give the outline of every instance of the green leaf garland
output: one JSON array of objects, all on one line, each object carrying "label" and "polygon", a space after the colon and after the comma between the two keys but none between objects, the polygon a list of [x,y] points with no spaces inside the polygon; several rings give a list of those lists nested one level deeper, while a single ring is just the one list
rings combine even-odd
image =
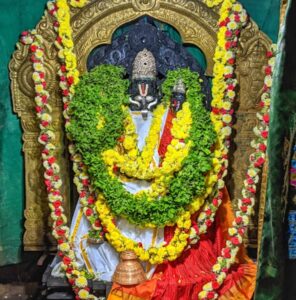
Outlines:
[{"label": "green leaf garland", "polygon": [[[84,75],[77,86],[75,95],[70,105],[71,123],[68,130],[72,137],[77,149],[81,154],[88,170],[93,188],[103,193],[109,207],[114,214],[125,218],[132,223],[144,227],[148,224],[159,227],[173,224],[180,213],[187,209],[193,198],[204,194],[206,189],[205,176],[212,166],[212,158],[211,147],[217,139],[209,115],[203,105],[203,99],[198,75],[188,69],[180,69],[168,72],[167,77],[162,86],[164,96],[163,101],[168,104],[172,93],[172,88],[180,77],[186,85],[186,98],[189,103],[193,122],[190,133],[190,138],[192,145],[188,155],[184,160],[182,168],[171,181],[167,194],[158,199],[148,200],[146,194],[134,195],[125,190],[121,182],[116,178],[110,176],[101,156],[101,152],[115,147],[119,138],[124,132],[124,123],[125,115],[122,109],[122,105],[128,105],[129,96],[127,90],[130,82],[124,78],[124,70],[120,67],[109,65],[100,65],[90,72]],[[104,119],[104,126],[98,130],[97,127],[99,118]]]}]

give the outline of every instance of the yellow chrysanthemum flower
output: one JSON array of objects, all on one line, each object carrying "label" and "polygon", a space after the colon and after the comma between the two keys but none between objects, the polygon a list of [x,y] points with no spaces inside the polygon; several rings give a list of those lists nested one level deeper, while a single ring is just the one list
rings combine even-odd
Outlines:
[{"label": "yellow chrysanthemum flower", "polygon": [[232,21],[228,23],[227,26],[229,29],[233,30],[237,29],[237,23],[234,21]]},{"label": "yellow chrysanthemum flower", "polygon": [[203,299],[207,297],[207,291],[202,291],[198,294],[199,298],[199,299]]},{"label": "yellow chrysanthemum flower", "polygon": [[269,76],[266,76],[264,82],[265,83],[267,87],[271,87],[272,85],[272,78],[269,74]]},{"label": "yellow chrysanthemum flower", "polygon": [[232,120],[232,116],[229,114],[224,114],[222,117],[223,122],[228,123],[230,123]]},{"label": "yellow chrysanthemum flower", "polygon": [[213,271],[215,272],[219,272],[221,269],[221,265],[219,264],[215,264],[213,267]]},{"label": "yellow chrysanthemum flower", "polygon": [[35,90],[37,93],[41,93],[44,89],[44,88],[42,84],[39,84],[35,85]]},{"label": "yellow chrysanthemum flower", "polygon": [[39,72],[45,71],[44,70],[44,68],[42,64],[40,63],[34,63],[33,66],[34,70],[38,71]]},{"label": "yellow chrysanthemum flower", "polygon": [[78,296],[82,299],[88,299],[90,295],[88,291],[84,289],[83,289],[78,292]]},{"label": "yellow chrysanthemum flower", "polygon": [[233,5],[232,10],[237,12],[241,12],[242,10],[243,9],[241,4],[237,3]]},{"label": "yellow chrysanthemum flower", "polygon": [[80,288],[86,287],[88,283],[87,284],[87,279],[84,277],[81,276],[79,277],[75,280],[75,284]]},{"label": "yellow chrysanthemum flower", "polygon": [[87,4],[88,0],[71,0],[70,3],[71,6],[75,7],[79,7],[79,8],[83,7]]}]

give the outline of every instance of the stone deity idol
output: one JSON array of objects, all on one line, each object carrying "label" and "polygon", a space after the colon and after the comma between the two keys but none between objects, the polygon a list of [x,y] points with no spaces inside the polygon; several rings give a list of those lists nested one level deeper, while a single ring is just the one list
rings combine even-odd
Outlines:
[{"label": "stone deity idol", "polygon": [[183,79],[179,79],[173,89],[173,90],[170,107],[174,113],[178,112],[182,107],[182,106],[186,99],[186,95],[185,86],[182,80]]},{"label": "stone deity idol", "polygon": [[132,83],[130,91],[131,95],[130,100],[131,106],[131,110],[140,111],[144,120],[147,120],[148,111],[152,111],[158,102],[157,88],[156,81],[156,64],[155,59],[152,53],[146,49],[139,52],[136,57],[133,64]]}]

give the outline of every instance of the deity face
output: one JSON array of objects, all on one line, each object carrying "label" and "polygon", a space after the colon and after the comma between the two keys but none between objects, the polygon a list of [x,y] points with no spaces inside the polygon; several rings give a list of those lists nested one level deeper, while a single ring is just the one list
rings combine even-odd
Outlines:
[{"label": "deity face", "polygon": [[135,111],[141,111],[142,113],[143,118],[146,119],[148,111],[152,111],[155,106],[156,106],[158,102],[157,95],[157,89],[156,82],[155,80],[147,79],[135,79],[137,80],[133,80],[131,88],[131,97],[130,101],[131,105],[131,109]]},{"label": "deity face", "polygon": [[186,98],[185,84],[184,84],[182,78],[178,79],[173,89],[173,91],[171,101],[171,106],[170,104],[171,109],[175,112],[177,112],[181,109],[184,102],[185,102]]},{"label": "deity face", "polygon": [[147,119],[148,111],[150,111],[157,105],[158,101],[157,97],[156,74],[156,66],[155,59],[152,53],[146,49],[139,52],[136,57],[133,64],[133,69],[131,91],[131,96],[130,101],[131,105],[131,109],[137,111],[141,111],[143,119]]},{"label": "deity face", "polygon": [[185,102],[186,98],[184,93],[174,92],[172,95],[171,102],[170,106],[171,108],[174,112],[178,112],[182,107],[183,103]]}]

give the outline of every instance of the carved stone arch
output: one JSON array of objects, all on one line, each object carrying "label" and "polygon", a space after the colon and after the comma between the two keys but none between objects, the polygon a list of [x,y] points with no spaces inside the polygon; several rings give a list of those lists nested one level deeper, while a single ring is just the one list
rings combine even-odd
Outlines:
[{"label": "carved stone arch", "polygon": [[[78,68],[83,74],[86,70],[87,58],[92,49],[102,44],[110,43],[114,31],[122,25],[137,19],[144,15],[148,15],[157,20],[171,25],[178,30],[181,35],[183,42],[195,45],[201,49],[205,55],[207,62],[207,74],[212,76],[214,51],[216,46],[218,26],[218,8],[210,9],[199,0],[92,0],[87,6],[81,9],[71,9],[71,23],[75,45],[75,49],[78,59]],[[23,130],[26,195],[24,250],[43,250],[46,246],[45,237],[49,234],[47,200],[43,182],[43,173],[40,156],[40,146],[36,140],[39,132],[34,109],[34,91],[32,87],[32,69],[28,47],[19,43],[9,66],[10,70],[11,86],[14,110],[20,118]],[[257,25],[251,20],[250,24],[243,31],[240,39],[237,66],[237,76],[240,84],[239,99],[240,104],[236,113],[237,121],[235,125],[236,133],[234,138],[235,146],[232,152],[231,177],[229,182],[230,192],[235,204],[240,195],[244,172],[248,164],[247,155],[251,150],[249,143],[252,136],[252,129],[256,123],[256,113],[259,109],[258,102],[263,84],[264,77],[263,66],[268,62],[264,54],[271,44],[268,37],[260,31]],[[54,127],[58,132],[59,146],[58,153],[59,161],[62,167],[62,178],[65,184],[64,192],[68,216],[70,209],[70,169],[63,129],[62,102],[59,92],[59,84],[57,79],[58,61],[57,52],[54,46],[55,34],[53,27],[53,18],[46,13],[37,26],[37,32],[44,37],[46,78],[49,83],[50,103],[53,107]],[[254,217],[253,235],[249,240],[253,246],[257,244],[256,240],[258,217]],[[265,195],[265,186],[263,181],[261,195]],[[33,185],[32,178],[32,173],[36,177]],[[258,191],[258,204],[260,195]]]},{"label": "carved stone arch", "polygon": [[118,1],[115,0],[111,1],[94,1],[81,10],[72,10],[73,14],[72,19],[73,37],[80,70],[82,72],[86,72],[86,60],[92,49],[99,45],[111,43],[113,33],[120,26],[135,20],[146,15],[173,26],[181,35],[183,43],[193,44],[202,50],[205,55],[207,62],[207,66],[206,75],[212,75],[213,69],[213,58],[216,45],[218,14],[200,1],[176,0],[156,0],[142,1],[130,0]]}]

